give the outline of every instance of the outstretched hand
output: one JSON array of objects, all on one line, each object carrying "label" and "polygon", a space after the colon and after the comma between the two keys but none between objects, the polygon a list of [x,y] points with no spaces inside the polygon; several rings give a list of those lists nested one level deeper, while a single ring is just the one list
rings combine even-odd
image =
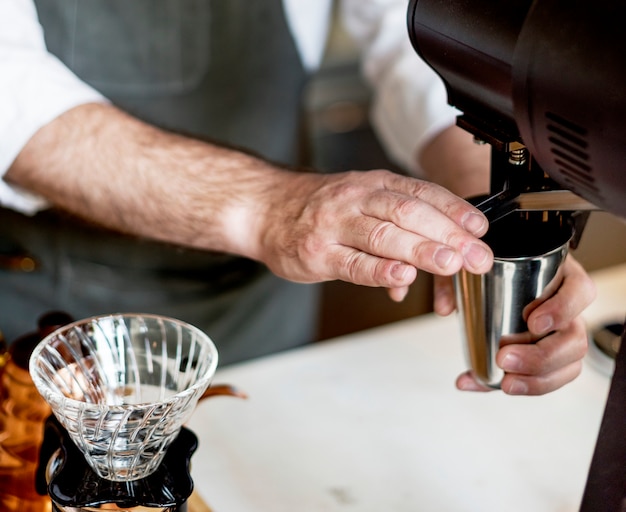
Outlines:
[{"label": "outstretched hand", "polygon": [[485,273],[493,264],[493,255],[488,246],[478,238],[487,230],[487,219],[470,204],[437,185],[384,170],[323,175],[308,173],[290,173],[286,187],[277,192],[274,207],[260,217],[262,238],[260,259],[276,274],[294,281],[309,282],[339,279],[361,285],[387,287],[393,299],[401,300],[420,269],[439,275],[451,275],[463,268],[476,273]]}]

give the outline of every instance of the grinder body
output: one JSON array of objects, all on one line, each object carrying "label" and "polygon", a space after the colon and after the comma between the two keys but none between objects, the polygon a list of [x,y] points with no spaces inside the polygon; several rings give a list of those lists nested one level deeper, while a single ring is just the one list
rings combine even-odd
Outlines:
[{"label": "grinder body", "polygon": [[[626,43],[622,25],[626,17],[626,3],[622,0],[597,0],[593,2],[553,0],[409,0],[408,28],[411,41],[418,54],[440,75],[447,89],[449,103],[462,111],[457,124],[492,146],[491,185],[493,197],[518,195],[530,191],[544,195],[560,188],[571,191],[597,206],[622,218],[626,217]],[[580,508],[581,512],[623,510],[626,502],[626,438],[626,331],[625,327],[605,409]],[[557,207],[547,206],[543,214],[560,214]],[[578,228],[584,227],[584,217]]]},{"label": "grinder body", "polygon": [[[551,187],[570,190],[601,208],[626,218],[626,171],[624,164],[626,160],[626,39],[623,35],[623,22],[626,18],[626,3],[620,0],[600,0],[593,2],[567,2],[560,0],[514,0],[503,2],[488,0],[411,0],[408,13],[409,34],[415,50],[441,77],[447,89],[449,103],[463,112],[458,124],[499,150],[508,151],[511,143],[520,143],[528,149],[531,161],[555,182]],[[492,167],[493,176],[501,171]],[[492,176],[501,183],[505,178]]]}]

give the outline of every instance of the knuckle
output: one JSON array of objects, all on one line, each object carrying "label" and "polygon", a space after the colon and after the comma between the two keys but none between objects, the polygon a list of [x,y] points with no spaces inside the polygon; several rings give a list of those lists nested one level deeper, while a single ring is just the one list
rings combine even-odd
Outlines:
[{"label": "knuckle", "polygon": [[578,330],[577,337],[578,343],[576,344],[575,355],[578,360],[582,360],[582,358],[586,355],[588,348],[588,343],[589,343],[587,334],[586,329],[584,324],[582,320],[577,324],[580,326]]},{"label": "knuckle", "polygon": [[442,242],[450,247],[457,248],[463,247],[470,242],[467,235],[459,228],[453,228],[451,229],[447,229],[442,232]]},{"label": "knuckle", "polygon": [[348,174],[345,179],[334,182],[330,191],[329,190],[329,195],[347,202],[343,204],[348,205],[353,200],[361,195],[362,195],[364,189],[359,180],[353,179],[348,179],[353,175]]},{"label": "knuckle", "polygon": [[539,395],[548,393],[554,391],[575,380],[582,372],[582,361],[578,361],[569,365],[561,371],[550,374],[538,379],[534,394]]},{"label": "knuckle", "polygon": [[378,252],[385,244],[392,234],[395,227],[393,223],[387,221],[383,221],[376,224],[373,228],[368,235],[368,246],[370,249]]},{"label": "knuckle", "polygon": [[529,346],[535,349],[532,350],[525,369],[525,373],[532,375],[538,375],[543,373],[547,370],[553,354],[552,350],[550,350],[543,345],[537,344]]},{"label": "knuckle", "polygon": [[396,198],[392,214],[394,222],[400,223],[402,219],[409,219],[418,216],[419,203],[413,198],[409,196],[401,196]]},{"label": "knuckle", "polygon": [[308,235],[303,237],[302,242],[300,245],[303,257],[309,257],[312,255],[316,255],[321,249],[319,240],[316,236],[312,235]]},{"label": "knuckle", "polygon": [[308,235],[302,237],[298,247],[299,259],[303,261],[307,261],[316,260],[325,254],[326,244],[323,237],[318,236],[313,233],[309,233]]},{"label": "knuckle", "polygon": [[440,191],[445,191],[445,189],[439,185],[429,181],[416,179],[412,180],[413,194],[418,197],[426,195],[429,195],[434,192],[435,193],[440,194]]},{"label": "knuckle", "polygon": [[360,277],[362,266],[363,253],[359,252],[356,252],[349,255],[343,264],[347,277],[349,281],[357,284],[361,283]]},{"label": "knuckle", "polygon": [[436,269],[439,273],[443,272],[443,269],[438,268],[434,260],[436,250],[439,245],[427,242],[423,242],[414,245],[411,250],[411,255],[414,261],[421,267]]},{"label": "knuckle", "polygon": [[580,361],[576,361],[573,365],[571,365],[572,369],[570,382],[572,380],[573,380],[579,376],[580,376],[583,370],[583,364],[581,360],[578,360]]},{"label": "knuckle", "polygon": [[584,279],[584,283],[581,292],[583,296],[587,298],[585,306],[587,306],[595,300],[597,296],[597,288],[595,282],[591,278],[591,277],[585,274],[586,279]]}]

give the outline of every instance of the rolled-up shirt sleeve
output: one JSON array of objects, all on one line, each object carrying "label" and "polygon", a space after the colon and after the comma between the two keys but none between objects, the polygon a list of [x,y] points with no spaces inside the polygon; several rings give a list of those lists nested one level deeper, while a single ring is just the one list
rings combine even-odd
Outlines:
[{"label": "rolled-up shirt sleeve", "polygon": [[412,47],[409,38],[406,23],[408,0],[343,0],[341,4],[342,20],[347,30],[360,46],[363,57],[363,73],[373,90],[371,113],[373,127],[390,157],[409,172],[419,175],[420,171],[417,164],[417,155],[420,149],[430,138],[454,123],[457,111],[448,105],[445,87],[439,76],[420,58]]},{"label": "rolled-up shirt sleeve", "polygon": [[[33,135],[42,127],[64,112],[80,104],[106,101],[99,93],[81,81],[56,58],[47,52],[42,29],[38,21],[36,9],[31,0],[0,0],[0,177],[3,177],[21,150]],[[47,206],[45,199],[14,186],[1,179],[0,184],[0,205],[31,214]]]}]

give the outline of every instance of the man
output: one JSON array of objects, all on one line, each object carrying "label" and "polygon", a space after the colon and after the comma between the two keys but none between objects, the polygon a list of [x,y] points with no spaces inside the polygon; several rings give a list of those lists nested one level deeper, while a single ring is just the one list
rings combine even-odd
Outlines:
[{"label": "man", "polygon": [[[5,272],[2,276],[4,323],[17,325],[39,308],[61,307],[77,317],[120,310],[168,314],[199,326],[216,340],[223,364],[306,343],[312,337],[317,288],[301,284],[340,279],[368,286],[385,286],[394,300],[401,300],[420,269],[448,277],[462,267],[481,274],[490,268],[493,254],[478,238],[488,229],[485,218],[468,204],[434,184],[380,171],[326,175],[290,170],[301,165],[300,91],[321,54],[330,1],[152,0],[34,1],[6,0],[0,8],[0,56],[5,74],[0,83],[1,104],[9,113],[1,127],[5,144],[0,160],[4,175],[2,202],[25,213],[40,212],[32,218],[4,210],[7,237],[39,258],[39,269],[29,274]],[[542,393],[565,384],[579,371],[584,344],[578,316],[592,295],[585,273],[573,264],[560,294],[535,314],[548,313],[556,333],[546,339],[545,358],[519,345],[507,351],[523,359],[510,381],[524,384],[525,393]],[[398,87],[442,115],[418,111],[411,115],[423,125],[413,136],[397,138],[392,153],[420,151],[435,141],[452,114],[443,101],[426,99],[436,79],[417,67],[414,73],[426,82]],[[406,7],[404,0],[381,2],[345,2],[347,18],[357,20],[370,54],[386,47],[378,37],[391,31],[379,23],[397,19]],[[408,70],[420,60],[403,50],[399,66],[387,55],[370,56],[369,63],[388,63],[394,69]],[[450,309],[449,293],[437,298],[437,310]],[[378,110],[394,117],[391,105]]]}]

